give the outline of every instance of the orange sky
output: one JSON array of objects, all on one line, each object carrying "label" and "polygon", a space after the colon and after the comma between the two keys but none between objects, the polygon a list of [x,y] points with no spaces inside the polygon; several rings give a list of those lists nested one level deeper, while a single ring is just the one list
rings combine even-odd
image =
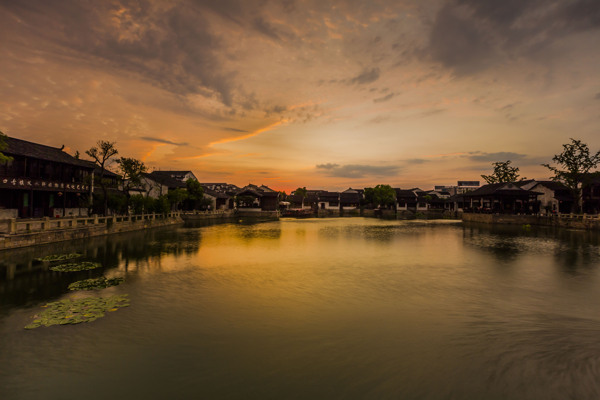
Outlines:
[{"label": "orange sky", "polygon": [[550,175],[539,163],[548,162],[572,136],[585,141],[594,152],[600,148],[600,2],[589,0],[502,2],[487,0],[390,1],[205,1],[110,1],[87,4],[74,0],[0,2],[0,35],[4,54],[0,68],[0,129],[7,135],[84,153],[99,139],[116,141],[120,155],[142,159],[152,169],[192,169],[201,182],[260,183],[276,189],[292,190],[299,186],[336,190],[385,184],[404,188],[454,184],[459,180],[476,180],[492,171],[492,162],[510,159],[525,177],[543,179]]}]

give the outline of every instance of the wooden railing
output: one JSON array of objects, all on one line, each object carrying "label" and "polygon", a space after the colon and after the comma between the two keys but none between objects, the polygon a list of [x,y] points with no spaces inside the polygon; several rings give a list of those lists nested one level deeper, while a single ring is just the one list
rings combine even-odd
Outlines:
[{"label": "wooden railing", "polygon": [[64,218],[55,218],[47,217],[39,219],[10,219],[0,222],[0,233],[13,234],[48,231],[60,229],[66,229],[87,226],[110,225],[126,223],[134,223],[139,221],[152,220],[159,220],[179,217],[181,212],[172,212],[165,214],[147,214],[125,215],[103,216],[96,216]]}]

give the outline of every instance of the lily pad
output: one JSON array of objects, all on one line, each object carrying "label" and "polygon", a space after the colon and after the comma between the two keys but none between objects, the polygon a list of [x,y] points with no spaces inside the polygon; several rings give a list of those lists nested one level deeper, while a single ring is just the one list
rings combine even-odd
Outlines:
[{"label": "lily pad", "polygon": [[99,277],[101,278],[96,278],[86,279],[72,283],[67,287],[71,290],[92,290],[101,289],[121,284],[124,280],[124,278],[113,278]]},{"label": "lily pad", "polygon": [[31,324],[25,326],[25,329],[33,329],[44,326],[75,324],[85,322],[91,322],[99,318],[104,317],[107,311],[115,311],[119,308],[129,306],[129,302],[128,295],[117,295],[105,298],[99,297],[86,298],[74,300],[68,299],[46,304],[46,309],[39,314],[34,316]]},{"label": "lily pad", "polygon": [[71,253],[69,254],[59,254],[49,255],[44,257],[38,258],[35,259],[38,261],[43,261],[48,262],[61,261],[68,260],[81,257],[82,255],[83,254],[75,253]]},{"label": "lily pad", "polygon": [[81,262],[77,263],[67,263],[55,266],[49,268],[53,271],[64,272],[71,272],[78,271],[89,270],[101,267],[101,265],[97,263],[89,262]]}]

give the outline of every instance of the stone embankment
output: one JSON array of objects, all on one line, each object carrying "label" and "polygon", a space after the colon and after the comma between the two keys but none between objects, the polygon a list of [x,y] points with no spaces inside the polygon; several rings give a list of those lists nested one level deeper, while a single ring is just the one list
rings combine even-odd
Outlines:
[{"label": "stone embankment", "polygon": [[543,215],[521,215],[499,214],[491,214],[463,213],[462,220],[466,222],[475,222],[491,224],[537,225],[540,226],[548,226],[575,229],[580,229],[600,231],[600,216],[596,215],[576,214],[565,214],[545,216]]},{"label": "stone embankment", "polygon": [[111,234],[179,224],[184,222],[179,212],[164,214],[150,214],[121,216],[70,218],[15,219],[0,220],[0,250],[17,248],[55,242],[66,241]]}]

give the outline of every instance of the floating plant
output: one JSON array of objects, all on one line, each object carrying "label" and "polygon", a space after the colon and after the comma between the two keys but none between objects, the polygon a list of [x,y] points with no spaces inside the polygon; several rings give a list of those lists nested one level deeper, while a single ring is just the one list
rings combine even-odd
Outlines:
[{"label": "floating plant", "polygon": [[46,304],[43,307],[47,309],[35,316],[33,322],[25,327],[25,329],[33,329],[44,326],[75,324],[85,322],[91,322],[99,318],[104,317],[106,312],[113,312],[118,310],[118,308],[129,306],[129,300],[126,294],[124,295],[117,295],[105,298],[99,297],[86,298],[74,300],[68,299]]},{"label": "floating plant", "polygon": [[68,263],[55,266],[49,268],[53,271],[64,272],[73,272],[78,271],[89,270],[101,267],[101,265],[97,263],[89,262],[81,262],[77,263]]},{"label": "floating plant", "polygon": [[71,290],[92,290],[101,289],[121,284],[124,280],[124,278],[116,277],[118,278],[113,278],[99,277],[101,278],[96,278],[86,279],[72,283],[67,287]]},{"label": "floating plant", "polygon": [[40,258],[36,258],[37,261],[43,261],[48,262],[61,261],[68,260],[80,257],[82,256],[82,254],[76,253],[72,253],[68,254],[58,254],[50,255]]}]

